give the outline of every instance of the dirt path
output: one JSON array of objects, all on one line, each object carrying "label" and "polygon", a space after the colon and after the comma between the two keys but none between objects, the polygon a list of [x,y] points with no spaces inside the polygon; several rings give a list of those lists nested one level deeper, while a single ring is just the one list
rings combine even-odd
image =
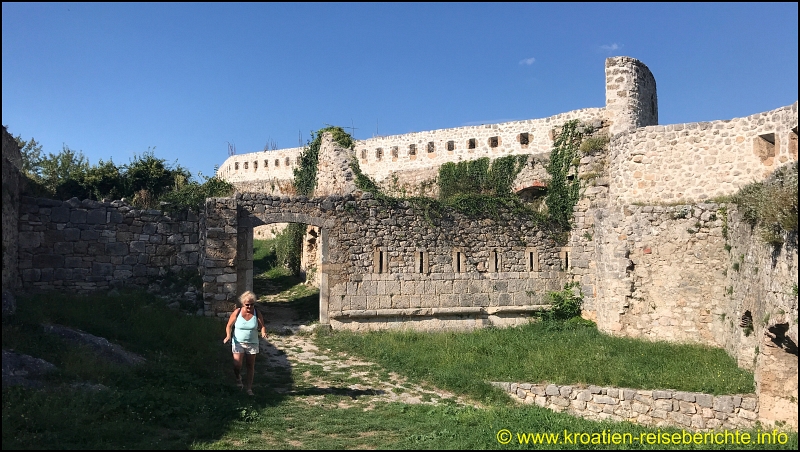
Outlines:
[{"label": "dirt path", "polygon": [[268,341],[262,341],[261,351],[266,355],[268,362],[267,378],[273,381],[289,380],[285,386],[275,388],[279,392],[303,398],[308,404],[319,404],[329,395],[347,396],[337,404],[342,408],[358,406],[368,409],[380,402],[399,402],[411,404],[429,404],[452,403],[476,406],[465,399],[443,390],[428,386],[422,386],[408,382],[404,377],[388,371],[375,364],[329,350],[321,350],[313,343],[312,334],[302,332],[302,324],[296,320],[296,314],[292,309],[273,304],[258,307],[267,321]]}]

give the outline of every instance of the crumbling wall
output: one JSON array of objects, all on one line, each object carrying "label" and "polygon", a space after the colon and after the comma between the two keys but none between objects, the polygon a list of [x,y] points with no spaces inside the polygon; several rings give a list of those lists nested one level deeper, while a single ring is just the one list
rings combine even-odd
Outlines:
[{"label": "crumbling wall", "polygon": [[19,147],[13,137],[8,132],[4,125],[2,140],[2,156],[3,160],[2,169],[2,249],[3,259],[2,282],[4,289],[13,290],[19,287],[20,283],[17,263],[18,249],[18,231],[20,191],[23,176],[21,172],[21,156]]}]

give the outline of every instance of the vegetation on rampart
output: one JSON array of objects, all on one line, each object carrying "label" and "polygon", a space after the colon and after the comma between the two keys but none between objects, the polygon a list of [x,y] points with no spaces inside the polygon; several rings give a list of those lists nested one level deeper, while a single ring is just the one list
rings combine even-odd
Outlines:
[{"label": "vegetation on rampart", "polygon": [[798,233],[798,163],[795,162],[777,169],[768,179],[762,182],[754,182],[743,187],[732,197],[732,201],[738,205],[745,221],[758,228],[762,239],[767,243],[778,246],[783,244],[785,233]]},{"label": "vegetation on rampart", "polygon": [[199,176],[203,181],[194,180],[190,172],[177,164],[173,166],[154,155],[154,148],[133,157],[128,164],[118,166],[110,159],[92,166],[81,151],[75,151],[64,145],[60,153],[44,155],[41,145],[35,139],[23,140],[19,135],[14,138],[21,150],[23,172],[28,178],[26,194],[34,196],[65,200],[72,198],[99,200],[106,199],[127,199],[137,208],[158,208],[166,211],[201,210],[206,198],[228,196],[233,193],[233,185],[216,177]]}]

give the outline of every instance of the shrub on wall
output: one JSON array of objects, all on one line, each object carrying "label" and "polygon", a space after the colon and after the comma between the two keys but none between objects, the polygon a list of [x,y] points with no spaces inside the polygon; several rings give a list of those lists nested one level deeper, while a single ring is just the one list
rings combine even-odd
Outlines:
[{"label": "shrub on wall", "polygon": [[746,185],[738,193],[733,196],[732,201],[738,205],[744,219],[752,225],[759,228],[763,240],[774,245],[779,245],[783,243],[783,234],[788,233],[798,233],[798,163],[795,162],[777,169],[767,180]]}]

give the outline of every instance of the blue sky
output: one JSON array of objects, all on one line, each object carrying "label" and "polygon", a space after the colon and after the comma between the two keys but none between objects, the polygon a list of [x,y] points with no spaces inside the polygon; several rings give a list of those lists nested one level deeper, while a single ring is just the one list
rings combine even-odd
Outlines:
[{"label": "blue sky", "polygon": [[102,159],[121,164],[155,146],[155,156],[208,176],[227,158],[229,141],[239,153],[255,152],[274,142],[279,148],[294,147],[326,124],[354,127],[355,138],[545,117],[569,110],[604,106],[604,59],[610,56],[629,55],[648,65],[657,80],[660,124],[702,121],[740,117],[792,104],[798,99],[798,3],[566,4],[531,3],[225,4],[36,4],[2,3],[2,121],[13,135],[38,139],[46,152],[59,153],[63,144],[83,152],[93,164]]}]

